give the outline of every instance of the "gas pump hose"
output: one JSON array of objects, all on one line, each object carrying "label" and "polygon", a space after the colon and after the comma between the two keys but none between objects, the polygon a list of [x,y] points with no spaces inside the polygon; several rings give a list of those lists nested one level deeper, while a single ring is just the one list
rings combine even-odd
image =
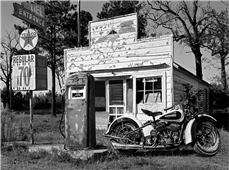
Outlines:
[{"label": "gas pump hose", "polygon": [[63,119],[65,112],[63,111],[59,125],[59,129],[61,134],[64,138],[66,138],[64,134],[61,129],[61,127]]},{"label": "gas pump hose", "polygon": [[61,134],[64,138],[66,138],[64,134],[61,129],[61,126],[65,112],[65,92],[63,87],[62,92],[62,100],[61,104],[63,112],[62,113],[61,119],[59,125],[59,130]]}]

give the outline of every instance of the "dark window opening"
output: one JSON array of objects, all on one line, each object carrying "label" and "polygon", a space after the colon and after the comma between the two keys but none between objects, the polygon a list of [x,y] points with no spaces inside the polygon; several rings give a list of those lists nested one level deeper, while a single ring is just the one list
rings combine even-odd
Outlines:
[{"label": "dark window opening", "polygon": [[106,111],[106,105],[105,90],[105,81],[95,81],[95,111]]},{"label": "dark window opening", "polygon": [[112,80],[110,81],[109,82],[109,90],[110,94],[108,95],[110,95],[109,100],[109,104],[112,105],[123,105],[123,80]]}]

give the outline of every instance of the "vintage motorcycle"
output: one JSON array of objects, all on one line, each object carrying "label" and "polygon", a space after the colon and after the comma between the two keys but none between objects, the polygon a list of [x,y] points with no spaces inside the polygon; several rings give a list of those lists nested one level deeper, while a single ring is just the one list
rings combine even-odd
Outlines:
[{"label": "vintage motorcycle", "polygon": [[104,136],[109,138],[114,148],[120,152],[130,152],[132,153],[140,149],[154,150],[157,149],[179,149],[181,150],[188,146],[193,148],[195,152],[201,155],[206,156],[212,156],[216,154],[219,150],[220,146],[220,137],[218,129],[215,125],[216,119],[206,114],[198,114],[198,110],[195,105],[197,101],[196,96],[192,96],[191,99],[182,104],[179,104],[169,108],[165,109],[165,113],[159,112],[152,112],[148,110],[142,109],[143,113],[151,117],[151,120],[149,120],[143,124],[139,120],[133,116],[124,115],[118,118],[111,123],[107,131]]}]

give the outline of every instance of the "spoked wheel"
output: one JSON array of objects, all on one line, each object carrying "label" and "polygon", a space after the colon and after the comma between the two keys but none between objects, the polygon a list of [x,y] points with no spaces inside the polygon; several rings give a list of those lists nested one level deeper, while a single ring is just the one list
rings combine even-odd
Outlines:
[{"label": "spoked wheel", "polygon": [[[141,137],[139,133],[138,135],[137,132],[132,134],[129,133],[132,132],[137,129],[137,127],[131,123],[124,122],[119,124],[113,129],[113,134],[111,134],[117,137],[123,138],[127,138],[126,139],[122,139],[117,141],[118,143],[125,144],[132,144],[140,142]],[[121,153],[130,154],[132,154],[134,153],[138,150],[134,149],[119,149],[117,150]]]},{"label": "spoked wheel", "polygon": [[218,130],[213,123],[209,122],[202,122],[202,123],[197,129],[196,138],[196,142],[194,146],[194,151],[204,156],[212,156],[216,154],[219,150],[220,146],[220,136]]},{"label": "spoked wheel", "polygon": [[136,142],[137,138],[139,137],[136,133],[130,134],[130,133],[136,129],[138,128],[134,126],[136,125],[134,125],[130,123],[124,122],[125,123],[121,123],[116,126],[113,131],[114,132],[113,135],[121,138],[127,138],[122,140],[121,139],[121,143],[130,144]]}]

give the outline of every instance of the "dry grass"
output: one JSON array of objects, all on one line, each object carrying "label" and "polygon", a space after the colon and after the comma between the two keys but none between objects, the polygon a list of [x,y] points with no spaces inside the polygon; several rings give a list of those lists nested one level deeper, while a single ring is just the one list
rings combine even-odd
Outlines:
[{"label": "dry grass", "polygon": [[[106,146],[110,149],[108,154],[103,156],[91,159],[87,161],[75,160],[64,153],[58,154],[50,154],[46,152],[29,153],[25,147],[20,147],[16,146],[10,147],[2,147],[1,159],[2,159],[1,169],[19,170],[26,169],[30,170],[33,169],[53,169],[58,170],[62,169],[67,170],[79,169],[94,170],[103,170],[112,169],[116,170],[124,169],[137,170],[168,169],[176,170],[180,169],[193,170],[199,170],[203,169],[214,170],[229,170],[229,133],[221,129],[220,131],[221,139],[221,148],[218,154],[212,157],[202,157],[192,152],[154,152],[141,152],[131,156],[117,154],[113,152],[109,142],[101,135],[106,131],[102,130],[97,130],[96,134],[97,144],[99,146]],[[36,135],[35,142],[40,142],[45,143],[49,142],[58,143],[63,143],[64,139],[60,134],[58,129],[60,118],[59,114],[55,119],[48,115],[44,116],[35,115],[35,121]],[[16,119],[23,119],[23,123],[24,129],[28,128],[27,124],[29,119],[28,115],[23,115]]]}]

